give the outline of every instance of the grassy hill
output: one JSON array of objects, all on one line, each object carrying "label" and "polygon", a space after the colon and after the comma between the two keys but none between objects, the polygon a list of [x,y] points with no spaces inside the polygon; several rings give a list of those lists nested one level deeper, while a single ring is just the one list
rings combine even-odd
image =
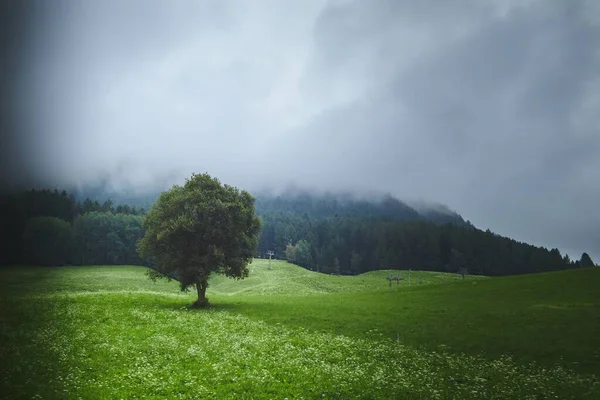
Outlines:
[{"label": "grassy hill", "polygon": [[157,398],[329,398],[488,399],[497,398],[600,398],[600,349],[600,268],[501,278],[468,277],[464,281],[457,275],[412,271],[410,287],[407,279],[390,288],[385,277],[398,272],[379,271],[354,277],[331,276],[305,270],[284,262],[273,262],[271,271],[262,259],[252,265],[250,277],[242,282],[213,277],[209,291],[212,310],[190,310],[193,293],[180,293],[176,282],[150,282],[144,275],[145,268],[132,266],[39,268],[17,267],[0,270],[0,371],[0,392],[8,398]]},{"label": "grassy hill", "polygon": [[[275,260],[271,261],[271,270],[268,269],[268,260],[259,259],[254,261],[250,268],[250,276],[244,280],[238,281],[219,276],[211,277],[209,293],[221,295],[247,296],[252,295],[281,295],[294,296],[312,294],[343,293],[369,292],[389,289],[388,276],[400,275],[403,279],[400,283],[393,281],[392,287],[404,287],[455,282],[462,278],[455,274],[435,272],[411,271],[409,281],[409,271],[385,270],[374,271],[356,276],[339,276],[320,273],[301,268],[285,261]],[[471,281],[474,277],[465,276]]]}]

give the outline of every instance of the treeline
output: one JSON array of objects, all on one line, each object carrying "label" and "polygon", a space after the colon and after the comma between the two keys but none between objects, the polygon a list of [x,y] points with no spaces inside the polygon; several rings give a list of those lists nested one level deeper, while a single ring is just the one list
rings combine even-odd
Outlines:
[{"label": "treeline", "polygon": [[[488,275],[507,275],[593,266],[593,262],[585,252],[579,260],[571,260],[557,249],[537,247],[478,229],[457,214],[442,207],[416,209],[389,196],[376,200],[357,200],[349,196],[296,194],[277,196],[258,196],[256,202],[256,212],[261,217],[262,227],[256,257],[267,257],[269,251],[275,251],[275,258],[287,259],[306,268],[332,274],[357,274],[380,269],[408,269],[455,272],[466,269],[469,273]],[[72,265],[114,264],[143,264],[136,254],[136,243],[144,234],[142,221],[145,209],[87,199],[81,201],[63,191],[52,190],[33,190],[0,195],[0,211],[2,235],[1,264]]]},{"label": "treeline", "polygon": [[[270,250],[275,251],[277,257],[283,257],[283,253],[289,243],[298,243],[302,239],[310,241],[313,246],[317,245],[312,238],[317,223],[326,220],[330,220],[334,217],[339,221],[345,221],[354,223],[359,221],[402,222],[428,221],[438,225],[450,223],[466,226],[471,224],[464,221],[460,215],[447,209],[443,211],[430,208],[420,212],[401,201],[390,196],[385,196],[376,200],[356,199],[349,195],[339,196],[332,194],[326,194],[317,196],[306,193],[294,193],[278,196],[257,196],[256,201],[256,212],[262,219],[262,228],[259,246],[259,254],[265,254]],[[327,238],[328,245],[333,243]],[[313,232],[312,236],[308,235]]]},{"label": "treeline", "polygon": [[31,190],[17,193],[4,193],[0,195],[0,213],[2,236],[1,264],[71,265],[106,264],[131,264],[140,263],[135,250],[135,244],[143,234],[141,223],[145,210],[125,205],[115,205],[109,200],[102,203],[88,199],[81,201],[63,191],[53,190]]},{"label": "treeline", "polygon": [[557,249],[537,247],[475,228],[455,213],[430,210],[418,212],[397,200],[387,198],[382,201],[366,204],[349,201],[337,203],[331,199],[279,197],[265,200],[256,208],[262,219],[262,229],[259,247],[260,256],[265,257],[268,250],[274,250],[276,258],[283,258],[307,268],[327,273],[342,274],[357,274],[373,270],[388,269],[408,269],[455,272],[465,268],[469,273],[495,276],[557,270],[594,265],[588,255],[584,253],[579,261],[571,260]]},{"label": "treeline", "polygon": [[[322,259],[318,255],[332,252],[325,247],[341,250],[347,246],[338,244],[342,239],[347,242],[351,240],[342,231],[329,234],[323,233],[333,231],[341,223],[354,225],[350,230],[356,230],[359,225],[363,227],[365,223],[395,222],[404,224],[408,222],[430,222],[436,225],[451,223],[461,226],[472,226],[458,214],[440,206],[427,208],[420,211],[389,195],[376,199],[357,199],[350,195],[337,195],[333,194],[313,195],[303,192],[297,192],[274,196],[257,196],[256,201],[256,212],[262,219],[262,228],[259,245],[259,254],[265,254],[270,250],[274,250],[277,257],[283,257],[285,250],[290,243],[294,244],[302,240],[308,241],[312,248],[313,260],[317,266],[330,264],[334,261],[328,258]],[[361,245],[362,253],[366,253],[370,244]],[[363,257],[365,264],[369,257]],[[321,251],[317,247],[324,247]],[[358,251],[356,248],[349,251]]]}]

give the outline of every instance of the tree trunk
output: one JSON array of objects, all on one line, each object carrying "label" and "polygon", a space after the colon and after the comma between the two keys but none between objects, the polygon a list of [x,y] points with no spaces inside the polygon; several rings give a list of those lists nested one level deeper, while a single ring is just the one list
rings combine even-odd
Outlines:
[{"label": "tree trunk", "polygon": [[197,301],[194,303],[194,307],[201,308],[208,307],[209,305],[208,300],[206,297],[206,291],[208,284],[207,280],[202,280],[198,282],[197,281],[196,285],[198,297]]}]

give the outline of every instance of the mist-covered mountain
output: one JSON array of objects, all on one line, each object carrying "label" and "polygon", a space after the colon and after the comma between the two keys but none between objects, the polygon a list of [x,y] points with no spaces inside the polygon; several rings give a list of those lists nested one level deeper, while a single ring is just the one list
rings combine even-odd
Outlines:
[{"label": "mist-covered mountain", "polygon": [[[259,216],[281,212],[289,212],[302,215],[306,214],[313,220],[318,220],[333,216],[356,217],[367,219],[380,219],[398,221],[412,221],[423,220],[438,223],[466,223],[461,215],[440,204],[420,202],[404,202],[388,194],[380,196],[359,196],[348,193],[313,193],[307,190],[299,190],[295,189],[276,194],[271,194],[262,192],[254,195],[256,199],[256,212]],[[110,190],[106,185],[80,188],[72,188],[69,192],[74,194],[80,202],[87,198],[101,203],[109,199],[115,204],[121,204],[149,209],[159,196],[160,191],[136,191],[132,189],[119,191]]]},{"label": "mist-covered mountain", "polygon": [[83,201],[86,199],[93,201],[97,201],[101,203],[107,200],[111,200],[115,204],[134,206],[140,208],[149,209],[159,196],[160,191],[151,190],[145,191],[139,191],[132,188],[128,188],[118,191],[110,189],[107,185],[93,185],[95,186],[72,187],[67,190],[68,192],[73,194],[78,201]]}]

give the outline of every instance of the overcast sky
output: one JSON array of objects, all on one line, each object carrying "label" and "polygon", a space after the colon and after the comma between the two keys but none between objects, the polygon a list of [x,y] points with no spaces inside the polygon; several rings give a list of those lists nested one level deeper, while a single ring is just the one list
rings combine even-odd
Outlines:
[{"label": "overcast sky", "polygon": [[115,187],[131,185],[142,188],[159,182],[176,183],[193,172],[205,172],[250,191],[296,184],[305,188],[389,192],[403,199],[420,199],[444,203],[479,227],[534,244],[560,248],[578,259],[584,250],[600,261],[600,1],[453,0],[387,0],[109,1],[29,2],[26,34],[21,32],[18,68],[12,78],[12,108],[19,121],[13,154],[18,165],[38,180],[58,185],[90,183],[108,175]]}]

